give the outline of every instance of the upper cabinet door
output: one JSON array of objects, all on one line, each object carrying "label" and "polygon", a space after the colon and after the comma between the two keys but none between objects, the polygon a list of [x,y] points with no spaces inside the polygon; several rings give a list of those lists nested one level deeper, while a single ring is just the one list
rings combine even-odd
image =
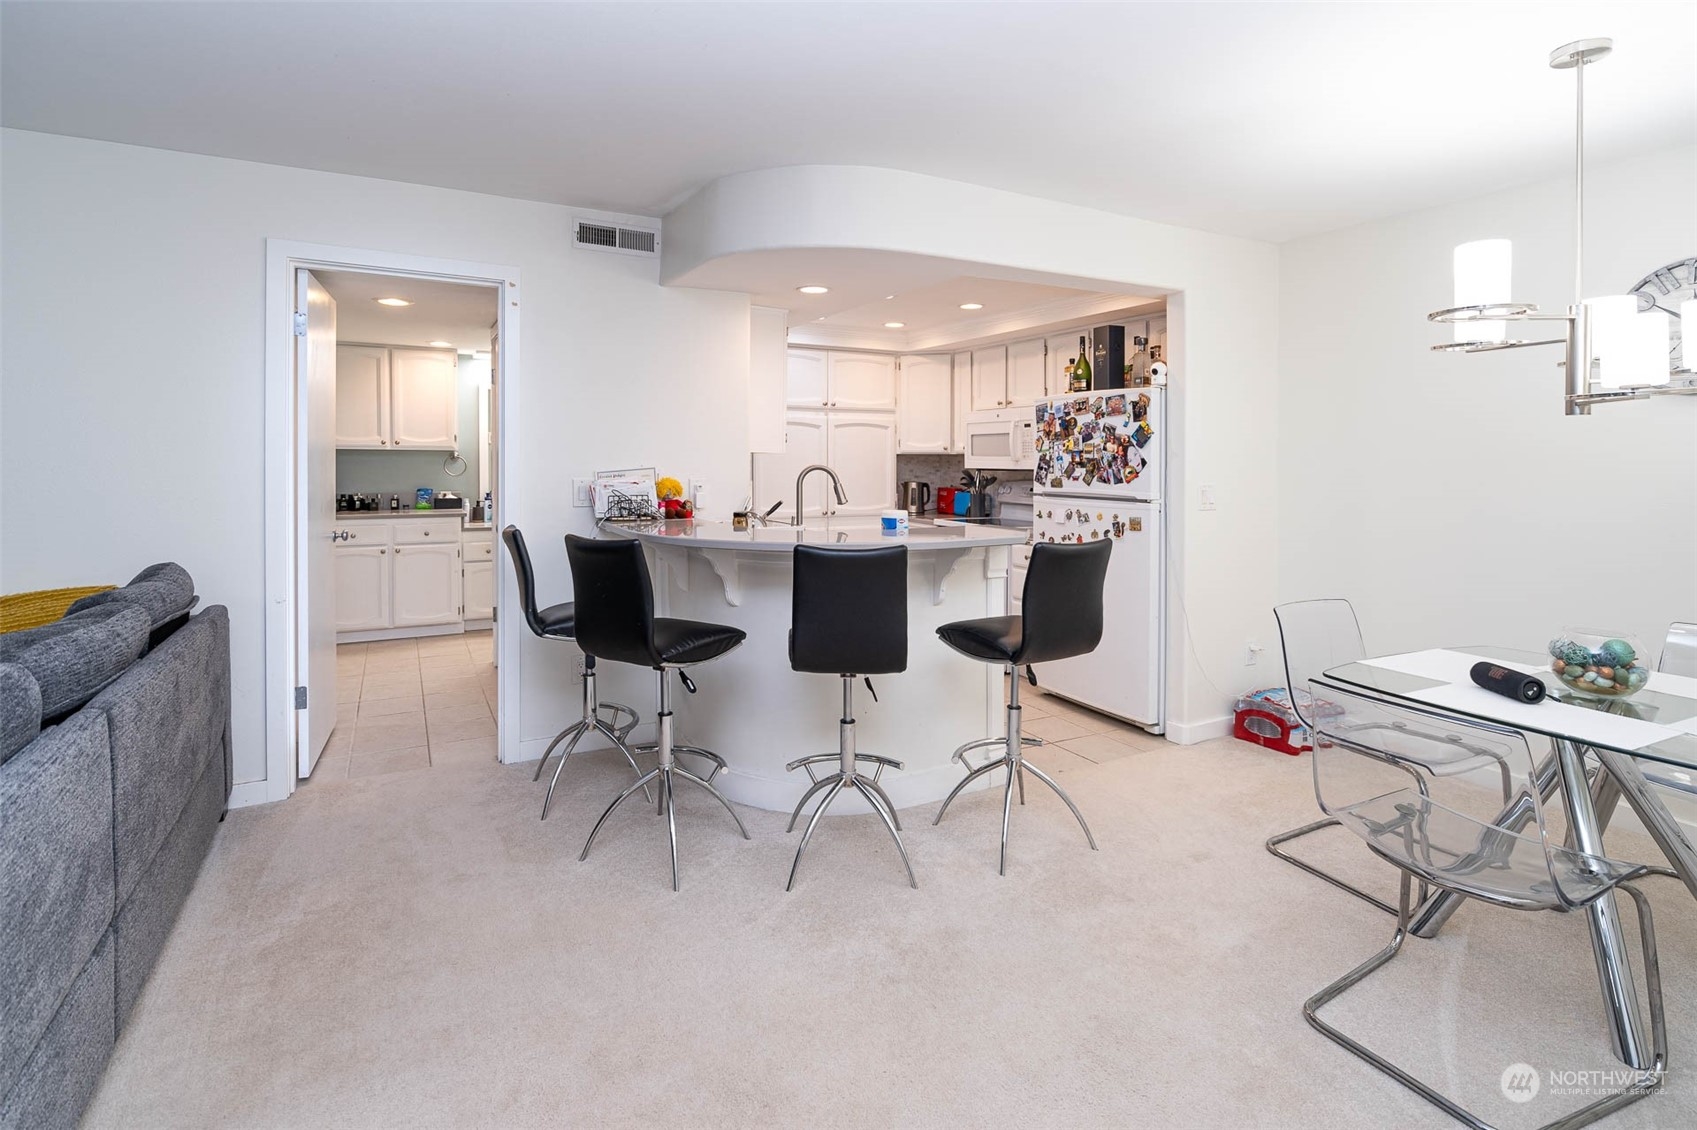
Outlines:
[{"label": "upper cabinet door", "polygon": [[1007,348],[1007,399],[1010,405],[1025,406],[1033,404],[1044,397],[1046,384],[1044,342],[1041,338],[1009,344]]},{"label": "upper cabinet door", "polygon": [[336,349],[336,410],[335,445],[339,448],[382,448],[390,445],[390,407],[389,352],[386,348],[355,345],[339,345]]},{"label": "upper cabinet door", "polygon": [[827,497],[830,512],[837,515],[875,516],[895,505],[896,427],[893,415],[874,412],[832,412],[827,415],[829,465],[839,473],[847,501],[838,505],[833,494]]},{"label": "upper cabinet door", "polygon": [[[774,503],[782,501],[783,505],[773,514],[772,521],[787,522],[793,517],[796,478],[802,469],[813,464],[827,463],[826,412],[802,410],[788,413],[784,428],[785,448],[781,454],[755,454],[752,459],[755,508],[763,512]],[[824,513],[826,476],[816,473],[807,481],[804,516],[817,516]]]},{"label": "upper cabinet door", "polygon": [[1001,408],[1007,405],[1007,350],[1005,346],[972,351],[971,399],[971,410],[978,411]]},{"label": "upper cabinet door", "polygon": [[828,360],[827,403],[832,407],[851,409],[890,410],[896,408],[896,374],[895,359],[890,355],[853,353],[831,351],[827,355]]},{"label": "upper cabinet door", "polygon": [[1067,366],[1076,361],[1078,354],[1078,335],[1073,333],[1052,336],[1047,339],[1048,354],[1047,358],[1046,395],[1050,397],[1059,397],[1068,393],[1068,379],[1065,371]]},{"label": "upper cabinet door", "polygon": [[457,385],[457,358],[453,351],[397,348],[391,350],[391,442],[393,447],[452,449],[457,447],[458,394]]},{"label": "upper cabinet door", "polygon": [[793,407],[824,407],[827,401],[827,354],[820,350],[789,349],[787,355],[786,404]]},{"label": "upper cabinet door", "polygon": [[948,354],[936,355],[909,355],[900,358],[898,428],[899,450],[905,453],[944,453],[950,451],[953,437],[952,360]]},{"label": "upper cabinet door", "polygon": [[953,385],[952,402],[953,433],[949,451],[957,453],[963,452],[965,438],[964,415],[971,410],[971,395],[972,354],[967,351],[954,353],[952,360],[952,377]]}]

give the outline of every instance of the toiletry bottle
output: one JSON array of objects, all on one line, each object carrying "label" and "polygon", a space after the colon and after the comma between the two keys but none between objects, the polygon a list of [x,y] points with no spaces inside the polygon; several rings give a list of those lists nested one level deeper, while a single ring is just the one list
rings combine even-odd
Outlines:
[{"label": "toiletry bottle", "polygon": [[397,511],[400,509],[400,505],[397,493],[392,493],[389,504],[389,509],[392,511]]}]

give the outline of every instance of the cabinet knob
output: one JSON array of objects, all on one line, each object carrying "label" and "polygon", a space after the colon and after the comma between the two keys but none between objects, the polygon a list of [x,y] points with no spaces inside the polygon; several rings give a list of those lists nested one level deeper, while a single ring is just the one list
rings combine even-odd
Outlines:
[{"label": "cabinet knob", "polygon": [[386,555],[386,549],[380,549],[380,555]]},{"label": "cabinet knob", "polygon": [[427,530],[423,532],[423,536],[427,537],[430,536],[430,531]]},{"label": "cabinet knob", "polygon": [[387,445],[388,442],[387,439],[380,439],[380,445]]}]

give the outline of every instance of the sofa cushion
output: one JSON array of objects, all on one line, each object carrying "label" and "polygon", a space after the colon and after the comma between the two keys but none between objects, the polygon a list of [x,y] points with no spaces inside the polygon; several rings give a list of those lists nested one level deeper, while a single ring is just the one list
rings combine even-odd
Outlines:
[{"label": "sofa cushion", "polygon": [[44,733],[0,769],[0,975],[0,1095],[9,1091],[114,917],[115,906],[111,771],[107,721],[101,713],[84,711]]},{"label": "sofa cushion", "polygon": [[34,629],[0,635],[0,662],[15,663],[27,669],[39,686],[42,719],[55,720],[78,708],[115,680],[145,652],[152,621],[141,607],[114,603],[72,612],[60,621]]},{"label": "sofa cushion", "polygon": [[95,1093],[115,1043],[114,997],[116,943],[109,931],[77,977],[51,1023],[34,1048],[14,1084],[0,1099],[0,1130],[75,1130],[85,1106]]},{"label": "sofa cushion", "polygon": [[39,685],[27,669],[17,664],[0,663],[0,764],[4,763],[35,738],[40,731],[41,717],[41,695]]},{"label": "sofa cushion", "polygon": [[208,765],[224,758],[231,708],[228,610],[216,605],[205,609],[88,704],[86,711],[104,711],[110,722],[113,773],[114,823],[113,851],[116,869],[117,905],[121,910],[188,805],[191,792]]},{"label": "sofa cushion", "polygon": [[71,606],[69,612],[73,614],[86,609],[114,604],[140,607],[146,611],[151,621],[151,638],[149,646],[155,646],[180,625],[196,602],[192,576],[174,561],[149,565],[122,587],[84,597]]}]

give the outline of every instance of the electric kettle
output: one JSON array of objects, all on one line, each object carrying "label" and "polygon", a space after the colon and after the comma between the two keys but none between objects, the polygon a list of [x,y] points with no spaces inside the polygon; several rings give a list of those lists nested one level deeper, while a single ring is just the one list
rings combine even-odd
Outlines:
[{"label": "electric kettle", "polygon": [[929,484],[917,481],[905,481],[900,484],[898,495],[899,504],[903,506],[909,515],[919,515],[925,513],[931,498],[931,488]]}]

